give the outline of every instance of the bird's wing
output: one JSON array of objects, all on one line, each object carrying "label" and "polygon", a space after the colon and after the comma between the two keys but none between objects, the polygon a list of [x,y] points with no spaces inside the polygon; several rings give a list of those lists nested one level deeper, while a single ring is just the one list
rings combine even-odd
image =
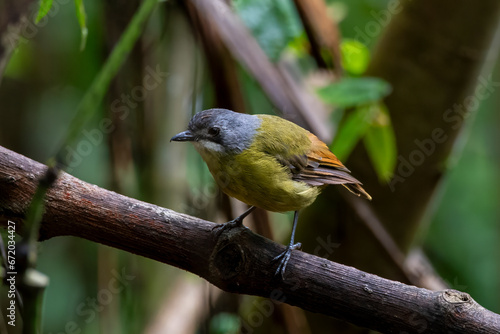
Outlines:
[{"label": "bird's wing", "polygon": [[328,167],[346,172],[350,172],[334,154],[330,150],[327,145],[313,134],[308,132],[308,137],[311,142],[311,149],[307,155],[309,161],[312,166],[315,163],[319,164],[319,166]]},{"label": "bird's wing", "polygon": [[371,197],[361,186],[361,182],[348,173],[351,173],[329,149],[325,143],[320,140],[314,135],[309,132],[308,136],[312,143],[310,151],[306,154],[307,162],[306,166],[297,173],[293,174],[292,177],[295,180],[304,182],[312,186],[320,186],[330,184],[341,184],[354,194],[370,199]]},{"label": "bird's wing", "polygon": [[[329,150],[328,146],[314,135],[306,130],[292,123],[277,117],[265,115],[259,115],[259,117],[266,120],[266,128],[258,133],[259,139],[255,141],[258,145],[257,150],[273,156],[279,163],[290,171],[291,178],[296,181],[300,181],[308,184],[312,186],[321,186],[329,184],[341,184],[354,194],[372,199],[361,186],[361,182],[349,174],[350,172],[333,153]],[[274,131],[278,128],[284,131]]]}]

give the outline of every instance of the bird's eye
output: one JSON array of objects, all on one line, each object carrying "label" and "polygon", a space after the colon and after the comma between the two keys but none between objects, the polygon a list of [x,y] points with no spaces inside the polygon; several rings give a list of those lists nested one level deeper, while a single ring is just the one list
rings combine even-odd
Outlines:
[{"label": "bird's eye", "polygon": [[208,130],[208,134],[211,136],[217,136],[220,132],[220,128],[216,127],[210,127]]}]

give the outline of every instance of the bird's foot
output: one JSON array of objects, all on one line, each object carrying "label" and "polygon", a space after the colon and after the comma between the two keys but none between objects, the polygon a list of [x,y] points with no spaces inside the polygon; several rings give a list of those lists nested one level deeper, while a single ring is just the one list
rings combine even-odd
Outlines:
[{"label": "bird's foot", "polygon": [[239,227],[242,227],[247,228],[243,225],[242,220],[243,219],[238,219],[241,217],[239,217],[232,220],[222,224],[218,224],[216,225],[212,228],[212,232],[215,236],[219,237],[224,231]]},{"label": "bird's foot", "polygon": [[212,228],[212,233],[214,233],[216,237],[220,236],[224,231],[239,227],[243,227],[245,228],[247,227],[243,225],[243,219],[247,216],[253,211],[254,211],[256,207],[252,206],[246,210],[243,214],[234,219],[223,224],[218,224]]},{"label": "bird's foot", "polygon": [[280,260],[280,262],[277,269],[275,273],[275,277],[276,276],[280,275],[282,280],[284,280],[284,275],[286,268],[287,265],[291,256],[292,251],[296,249],[300,249],[302,245],[300,244],[302,243],[295,243],[297,244],[288,245],[286,249],[281,253],[277,256],[272,259],[272,262],[276,262],[276,261]]}]

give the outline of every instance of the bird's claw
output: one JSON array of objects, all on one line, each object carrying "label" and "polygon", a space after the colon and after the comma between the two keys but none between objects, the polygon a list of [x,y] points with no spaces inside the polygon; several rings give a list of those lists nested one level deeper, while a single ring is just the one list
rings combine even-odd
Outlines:
[{"label": "bird's claw", "polygon": [[243,227],[242,226],[246,228],[242,223],[241,219],[237,218],[222,224],[218,224],[216,225],[212,228],[212,232],[217,237],[221,235],[224,231],[239,227]]},{"label": "bird's claw", "polygon": [[286,268],[291,256],[291,252],[296,249],[300,249],[302,245],[300,244],[302,243],[295,243],[297,244],[290,245],[281,253],[272,259],[272,262],[277,262],[275,261],[281,260],[275,273],[275,277],[276,276],[280,275],[282,280],[284,280],[284,275]]}]

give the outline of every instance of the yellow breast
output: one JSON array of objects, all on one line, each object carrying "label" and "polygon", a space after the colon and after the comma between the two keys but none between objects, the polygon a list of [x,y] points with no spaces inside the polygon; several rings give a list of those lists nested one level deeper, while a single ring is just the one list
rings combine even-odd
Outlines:
[{"label": "yellow breast", "polygon": [[218,152],[211,150],[199,150],[211,173],[222,191],[228,195],[236,198],[245,203],[259,207],[266,210],[277,212],[296,211],[312,204],[320,192],[320,188],[310,186],[302,182],[293,181],[289,169],[283,166],[272,156],[255,148],[252,144],[249,148],[236,155],[222,155]]}]

